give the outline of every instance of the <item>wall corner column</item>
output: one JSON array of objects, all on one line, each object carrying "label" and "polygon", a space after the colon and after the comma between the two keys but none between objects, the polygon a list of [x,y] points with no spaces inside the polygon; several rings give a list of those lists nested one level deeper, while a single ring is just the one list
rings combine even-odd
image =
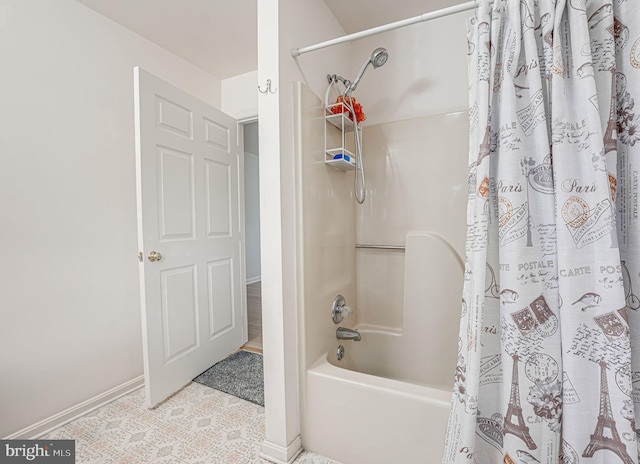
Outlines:
[{"label": "wall corner column", "polygon": [[289,87],[282,88],[279,78],[280,57],[279,48],[279,0],[259,0],[258,4],[258,84],[264,89],[269,78],[275,93],[258,94],[259,131],[260,156],[259,161],[260,183],[261,258],[265,405],[265,417],[266,437],[261,448],[260,456],[274,463],[290,464],[302,450],[299,417],[297,316],[294,302],[296,295],[288,295],[295,286],[285,283],[285,277],[296,273],[291,268],[290,250],[283,250],[283,243],[292,233],[286,229],[289,225],[281,212],[295,200],[282,195],[283,178],[281,172],[281,147],[280,106],[283,92],[291,91]]}]

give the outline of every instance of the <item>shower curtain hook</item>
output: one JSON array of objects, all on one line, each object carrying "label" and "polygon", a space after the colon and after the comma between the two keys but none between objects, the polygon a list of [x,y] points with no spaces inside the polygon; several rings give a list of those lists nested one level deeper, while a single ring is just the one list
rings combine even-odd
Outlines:
[{"label": "shower curtain hook", "polygon": [[264,90],[263,91],[260,85],[258,85],[258,89],[260,93],[265,94],[270,94],[268,93],[274,94],[276,93],[276,89],[271,90],[271,86],[272,82],[269,78],[266,82],[266,89]]}]

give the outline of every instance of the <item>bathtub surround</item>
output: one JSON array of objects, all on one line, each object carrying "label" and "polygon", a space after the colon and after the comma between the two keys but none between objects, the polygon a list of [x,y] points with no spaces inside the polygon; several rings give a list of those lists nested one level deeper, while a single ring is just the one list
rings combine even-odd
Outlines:
[{"label": "bathtub surround", "polygon": [[599,0],[590,2],[496,2],[492,10],[483,4],[469,24],[470,115],[469,190],[467,257],[454,394],[443,463],[484,463],[540,462],[637,463],[638,385],[634,381],[640,374],[640,323],[636,290],[640,287],[640,219],[637,214],[640,161],[640,117],[634,103],[640,95],[640,12],[634,3]]},{"label": "bathtub surround", "polygon": [[264,406],[263,358],[261,354],[241,350],[224,359],[193,379],[193,381],[224,392],[262,406]]},{"label": "bathtub surround", "polygon": [[[406,235],[411,231],[431,231],[445,238],[460,256],[464,256],[466,189],[466,156],[469,142],[458,134],[467,131],[469,114],[465,111],[412,118],[364,126],[363,132],[367,181],[371,192],[365,205],[357,207],[356,229],[357,243],[391,245],[406,245]],[[404,296],[406,252],[370,249],[358,249],[356,253],[358,323],[392,329],[402,329],[404,322],[402,307]],[[462,282],[457,275],[433,282],[433,288],[444,288],[447,284],[451,292],[460,294]],[[437,261],[428,260],[436,270]],[[459,325],[452,317],[452,325]],[[364,81],[363,88],[369,83]]]},{"label": "bathtub surround", "polygon": [[[369,126],[364,129],[365,156],[368,172],[368,199],[362,207],[357,207],[353,198],[353,175],[325,166],[322,158],[323,136],[322,103],[303,83],[296,87],[297,154],[298,184],[301,194],[299,233],[302,282],[301,341],[306,369],[302,385],[302,428],[305,447],[348,464],[403,462],[437,462],[441,459],[450,399],[450,377],[456,361],[456,335],[463,270],[454,247],[447,246],[435,233],[442,234],[462,249],[464,238],[464,205],[466,198],[465,154],[468,142],[455,137],[467,120],[466,114],[438,115]],[[362,341],[336,340],[336,327],[331,320],[331,303],[339,292],[356,311],[339,325],[360,330]],[[356,236],[361,243],[407,245],[406,252],[396,250],[355,249]],[[434,197],[447,200],[426,203],[422,200],[425,184]],[[345,347],[345,357],[338,363],[335,353],[339,343]],[[414,228],[430,229],[429,233],[408,233]],[[435,331],[425,336],[423,326],[431,326]],[[427,355],[435,350],[441,354],[437,359]],[[339,137],[338,130],[329,132],[330,137]],[[426,286],[421,275],[431,280]]]},{"label": "bathtub surround", "polygon": [[[298,232],[300,248],[298,253],[300,274],[303,284],[301,305],[306,309],[300,314],[300,327],[302,356],[301,363],[305,371],[334,346],[336,339],[335,333],[338,326],[332,322],[331,314],[332,302],[338,294],[344,295],[347,305],[354,306],[356,299],[355,274],[355,207],[351,199],[354,180],[343,172],[326,167],[322,161],[323,133],[323,112],[321,100],[304,84],[296,83],[294,88],[296,129],[295,135],[297,183],[300,194]],[[346,319],[341,324],[351,328],[357,323],[358,312]],[[336,143],[340,136],[336,128],[328,134]]]}]

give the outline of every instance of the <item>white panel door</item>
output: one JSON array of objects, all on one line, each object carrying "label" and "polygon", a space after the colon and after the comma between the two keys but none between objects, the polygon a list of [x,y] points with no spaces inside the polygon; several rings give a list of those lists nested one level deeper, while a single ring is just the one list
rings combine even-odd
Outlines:
[{"label": "white panel door", "polygon": [[241,238],[243,211],[243,160],[237,134],[237,123],[229,116],[136,67],[134,71],[135,86],[138,235],[140,255],[140,278],[146,400],[147,406],[153,407],[188,383],[193,378],[243,345],[247,341],[244,283],[244,250]]}]

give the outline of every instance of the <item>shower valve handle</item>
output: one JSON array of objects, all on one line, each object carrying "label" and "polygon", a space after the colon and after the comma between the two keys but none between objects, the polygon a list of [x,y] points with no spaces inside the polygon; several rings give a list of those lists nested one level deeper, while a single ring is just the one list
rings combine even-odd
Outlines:
[{"label": "shower valve handle", "polygon": [[342,306],[341,313],[345,319],[353,315],[353,311],[354,311],[352,307],[348,306],[344,305],[346,306]]},{"label": "shower valve handle", "polygon": [[352,307],[346,306],[346,302],[345,298],[341,295],[337,295],[333,302],[332,308],[331,312],[332,320],[336,325],[340,323],[344,318],[352,315],[354,311]]}]

